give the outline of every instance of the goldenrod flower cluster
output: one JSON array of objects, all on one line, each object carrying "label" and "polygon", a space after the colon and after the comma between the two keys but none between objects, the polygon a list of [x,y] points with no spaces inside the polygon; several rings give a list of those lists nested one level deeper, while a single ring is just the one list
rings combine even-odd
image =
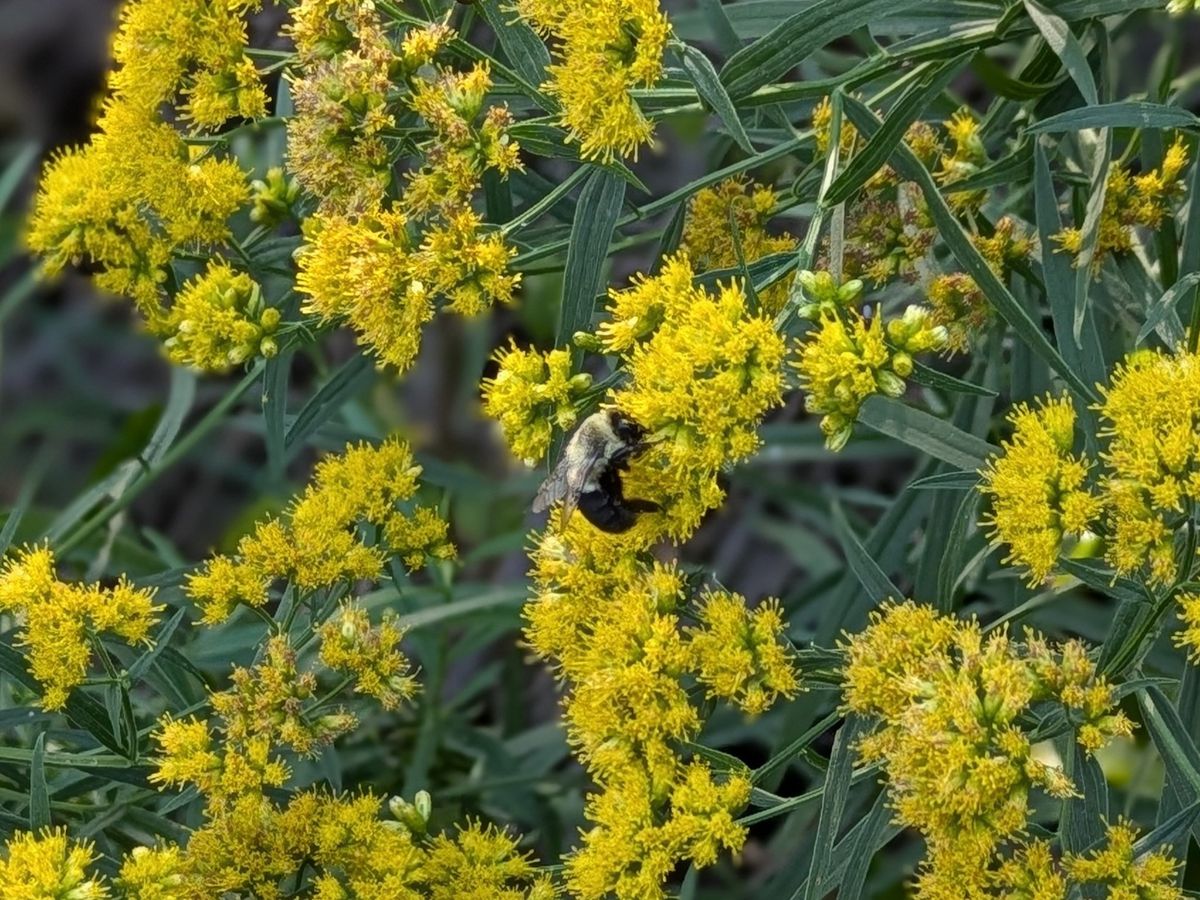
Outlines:
[{"label": "goldenrod flower cluster", "polygon": [[202,900],[231,895],[277,898],[291,890],[324,900],[345,900],[352,897],[385,897],[391,900],[551,900],[558,894],[549,876],[538,872],[535,863],[518,849],[518,842],[493,826],[471,821],[450,833],[426,839],[401,822],[381,817],[383,802],[369,793],[337,795],[311,790],[297,793],[282,807],[261,795],[246,795],[212,817],[191,834],[184,848],[172,844],[136,847],[121,861],[112,892],[102,876],[87,871],[98,859],[89,842],[71,840],[61,828],[34,835],[19,831],[0,853],[0,893],[7,898],[62,898],[66,900]]},{"label": "goldenrod flower cluster", "polygon": [[693,270],[686,255],[668,259],[659,275],[641,280],[628,290],[610,295],[611,322],[598,333],[609,351],[621,354],[629,381],[611,396],[612,405],[646,428],[655,443],[633,463],[628,479],[631,496],[651,497],[663,507],[659,530],[681,540],[695,531],[703,514],[719,505],[724,496],[716,477],[726,465],[746,458],[759,447],[757,428],[765,414],[782,402],[784,342],[774,329],[772,320],[760,312],[752,312],[742,286],[736,282],[719,286],[714,293],[692,285]]},{"label": "goldenrod flower cluster", "polygon": [[[924,274],[929,264],[927,259],[937,234],[917,186],[904,182],[890,166],[885,166],[867,181],[856,198],[847,204],[844,237],[844,271],[852,277],[868,279],[878,287],[898,277],[913,279]],[[979,135],[979,124],[970,112],[962,109],[942,124],[945,138],[928,122],[913,123],[903,141],[944,186],[974,175],[988,160]],[[819,153],[829,152],[832,109],[827,97],[812,112],[814,139]],[[974,213],[985,199],[985,192],[958,191],[949,195],[950,202],[963,213]],[[843,121],[841,133],[841,152],[844,159],[864,143],[854,126]]]},{"label": "goldenrod flower cluster", "polygon": [[[964,272],[937,275],[925,286],[926,297],[934,322],[945,327],[947,331],[946,348],[951,351],[964,352],[969,349],[971,339],[982,332],[994,318],[992,309],[975,280]],[[995,274],[1002,280],[1007,278],[1012,265],[1029,257],[1033,248],[1033,239],[1019,232],[1019,227],[1011,217],[1005,217],[996,222],[992,236],[972,235],[972,241]]]},{"label": "goldenrod flower cluster", "polygon": [[[690,202],[682,233],[680,249],[692,262],[697,274],[710,270],[735,268],[750,264],[770,254],[794,250],[795,242],[791,236],[770,234],[766,227],[777,203],[775,193],[770,187],[742,178],[732,178],[698,192]],[[787,299],[788,285],[781,281],[759,293],[758,300],[765,312],[773,317],[782,309]]]},{"label": "goldenrod flower cluster", "polygon": [[639,900],[665,897],[662,884],[681,861],[710,865],[721,849],[738,851],[746,835],[734,818],[749,800],[750,780],[734,771],[721,778],[703,762],[682,757],[681,742],[695,738],[702,724],[699,708],[689,696],[688,683],[696,680],[710,698],[730,700],[754,715],[779,697],[791,697],[800,689],[777,606],[770,603],[751,613],[739,596],[716,591],[701,598],[693,626],[684,627],[688,600],[685,576],[676,566],[651,561],[640,552],[642,523],[627,535],[606,535],[576,515],[561,532],[552,529],[541,535],[533,555],[534,597],[526,607],[528,641],[539,656],[553,664],[568,689],[563,704],[569,742],[599,788],[586,804],[590,827],[566,865],[568,891],[584,900],[613,896]]},{"label": "goldenrod flower cluster", "polygon": [[390,181],[389,147],[382,133],[397,124],[387,98],[392,87],[390,70],[399,60],[372,3],[361,0],[305,0],[292,11],[292,22],[285,30],[295,42],[299,65],[290,78],[296,114],[288,120],[288,165],[302,186],[319,198],[322,212],[367,213],[379,207]]},{"label": "goldenrod flower cluster", "polygon": [[171,258],[182,249],[198,245],[218,245],[230,235],[225,222],[249,196],[244,176],[235,161],[213,157],[195,158],[174,128],[141,111],[111,100],[101,117],[98,132],[86,147],[70,149],[54,158],[43,173],[30,216],[27,242],[31,249],[41,255],[44,274],[57,275],[69,265],[90,262],[99,268],[94,280],[100,289],[132,299],[154,331],[165,318],[164,287]]},{"label": "goldenrod flower cluster", "polygon": [[[991,309],[973,279],[964,272],[936,273],[930,252],[938,234],[919,188],[905,181],[888,165],[869,179],[856,197],[847,203],[843,251],[843,270],[848,277],[865,279],[879,287],[899,277],[923,283],[934,324],[946,328],[946,351],[967,351],[971,341],[992,319]],[[929,123],[919,122],[911,126],[903,141],[941,184],[950,187],[978,172],[988,161],[977,118],[964,108],[942,123],[941,132]],[[1015,221],[1006,216],[997,222],[992,233],[973,232],[971,239],[997,276],[1006,278],[1011,265],[1031,255],[1033,240],[1020,233]],[[813,112],[814,135],[819,152],[828,152],[832,108],[826,99]],[[965,216],[974,216],[986,198],[986,191],[954,191],[947,194],[948,203]],[[853,125],[842,123],[842,153],[849,156],[862,143]]]},{"label": "goldenrod flower cluster", "polygon": [[242,0],[139,0],[123,5],[119,28],[113,42],[114,73],[95,135],[87,146],[67,150],[53,159],[44,171],[31,214],[27,242],[43,259],[43,271],[50,276],[84,260],[98,267],[97,286],[133,300],[155,331],[165,318],[164,287],[170,261],[180,250],[221,244],[229,235],[226,221],[249,196],[244,175],[235,160],[193,153],[175,127],[162,120],[161,107],[174,105],[184,120],[203,128],[217,128],[231,118],[263,116],[266,98],[258,73],[245,52],[245,12],[259,4]]},{"label": "goldenrod flower cluster", "polygon": [[150,634],[164,606],[154,603],[155,590],[136,588],[123,577],[111,589],[95,584],[75,584],[58,580],[54,556],[47,546],[23,549],[0,566],[0,610],[18,615],[22,624],[15,643],[26,651],[30,672],[43,688],[41,706],[49,711],[65,706],[71,690],[86,681],[96,639],[101,633],[114,634],[131,644],[150,643]]},{"label": "goldenrod flower cluster", "polygon": [[1147,570],[1150,581],[1162,585],[1174,580],[1181,566],[1190,571],[1192,560],[1175,560],[1174,533],[1182,514],[1200,497],[1200,430],[1200,356],[1182,350],[1174,354],[1141,350],[1131,355],[1113,373],[1109,387],[1102,389],[1101,435],[1108,438],[1103,460],[1109,562],[1119,574],[1131,574]]},{"label": "goldenrod flower cluster", "polygon": [[279,351],[273,335],[282,317],[278,309],[265,306],[260,287],[247,274],[236,272],[225,262],[211,262],[206,270],[183,287],[158,331],[167,336],[163,346],[172,362],[193,367],[203,371],[222,372],[255,356],[272,357]]},{"label": "goldenrod flower cluster", "polygon": [[[1115,253],[1127,253],[1133,249],[1134,229],[1139,226],[1156,231],[1171,212],[1171,201],[1185,189],[1181,177],[1189,161],[1185,141],[1180,136],[1167,150],[1159,168],[1134,176],[1125,168],[1114,166],[1109,173],[1090,269],[1094,273],[1098,272],[1106,258]],[[1075,255],[1077,264],[1082,263],[1083,230],[1069,226],[1054,236],[1062,251]]]},{"label": "goldenrod flower cluster", "polygon": [[531,467],[549,451],[554,427],[568,431],[576,422],[578,415],[577,403],[591,385],[591,377],[585,373],[571,374],[571,353],[566,348],[543,352],[518,348],[514,342],[508,348],[498,348],[493,357],[499,366],[496,376],[482,381],[483,411],[499,423],[503,436],[513,454]]},{"label": "goldenrod flower cluster", "polygon": [[321,642],[319,654],[321,662],[331,669],[342,672],[353,678],[355,691],[374,697],[386,710],[397,709],[401,702],[412,698],[417,693],[417,682],[410,672],[409,662],[398,648],[406,630],[396,623],[393,615],[386,611],[380,625],[372,626],[367,611],[353,604],[343,606],[338,616],[325,623],[319,630]]},{"label": "goldenrod flower cluster", "polygon": [[[1082,853],[1065,853],[1060,861],[1055,860],[1048,842],[1036,839],[1019,848],[988,874],[986,890],[969,896],[996,899],[1019,897],[1041,900],[1065,900],[1081,887],[1087,891],[1103,890],[1103,896],[1114,898],[1151,898],[1155,900],[1181,900],[1186,895],[1173,883],[1178,864],[1164,847],[1135,856],[1133,847],[1138,833],[1131,824],[1119,821],[1106,827],[1105,847]],[[922,879],[922,896],[934,900],[965,897],[960,884]]]},{"label": "goldenrod flower cluster", "polygon": [[269,737],[273,742],[288,747],[301,756],[313,756],[341,735],[352,730],[357,724],[355,717],[343,711],[317,716],[312,715],[318,684],[316,672],[298,669],[296,653],[287,637],[273,634],[266,642],[261,660],[251,668],[235,666],[231,678],[232,688],[210,696],[211,708],[222,721],[222,728],[229,742],[244,746],[257,737]]},{"label": "goldenrod flower cluster", "polygon": [[1026,567],[1031,584],[1041,583],[1049,576],[1063,550],[1064,541],[1068,536],[1081,537],[1091,528],[1100,511],[1102,502],[1086,482],[1091,463],[1085,456],[1074,454],[1076,413],[1070,399],[1066,396],[1044,398],[1033,408],[1021,403],[1007,417],[1015,428],[1001,455],[991,460],[983,473],[982,491],[990,497],[993,511],[985,522],[992,527],[992,539],[1010,547],[1005,561]]},{"label": "goldenrod flower cluster", "polygon": [[545,89],[561,103],[561,123],[567,128],[572,139],[579,142],[583,158],[610,161],[617,155],[636,156],[638,148],[651,140],[653,128],[629,92],[637,87],[653,87],[663,76],[663,55],[670,33],[670,25],[657,0],[599,0],[589,3],[565,3],[560,0],[517,0],[517,13],[543,34],[553,38],[554,63],[549,68],[550,79]]},{"label": "goldenrod flower cluster", "polygon": [[863,287],[857,279],[838,286],[828,273],[801,272],[798,277],[808,300],[799,313],[817,320],[814,327],[796,341],[797,356],[790,364],[798,371],[801,388],[806,392],[805,405],[808,412],[822,415],[820,426],[828,448],[836,452],[845,446],[851,436],[854,422],[864,401],[875,393],[898,398],[905,390],[905,378],[912,373],[914,355],[946,347],[948,329],[935,323],[929,309],[911,304],[900,317],[888,321],[885,327],[879,307],[867,318],[854,305]]},{"label": "goldenrod flower cluster", "polygon": [[1057,798],[1072,795],[1073,785],[1061,770],[1038,760],[1021,720],[1033,704],[1048,701],[1061,705],[1077,728],[1077,739],[1086,751],[1093,752],[1115,736],[1131,734],[1132,724],[1116,707],[1116,694],[1087,658],[1086,648],[1074,641],[1057,648],[1029,630],[1022,645],[998,631],[985,636],[977,622],[948,618],[913,602],[889,603],[873,615],[868,629],[848,639],[843,684],[846,709],[875,721],[875,728],[857,747],[863,761],[882,763],[898,819],[922,831],[929,849],[918,884],[921,897],[948,897],[950,886],[956,886],[958,897],[985,896],[989,870],[1003,844],[1027,832],[1030,792],[1037,788]]},{"label": "goldenrod flower cluster", "polygon": [[112,896],[100,877],[89,877],[87,870],[98,858],[89,841],[70,841],[64,828],[45,830],[36,834],[19,831],[9,840],[0,856],[0,896],[17,900],[40,898],[64,898],[68,900],[104,900]]},{"label": "goldenrod flower cluster", "polygon": [[1028,568],[1034,583],[1049,575],[1063,550],[1063,536],[1095,532],[1105,539],[1105,558],[1119,576],[1144,576],[1152,585],[1170,585],[1193,561],[1177,559],[1175,536],[1190,506],[1200,499],[1200,398],[1200,356],[1180,349],[1177,353],[1137,351],[1116,368],[1098,406],[1102,450],[1097,474],[1091,484],[1087,474],[1096,464],[1084,455],[1073,455],[1075,410],[1067,397],[1044,400],[1035,410],[1020,405],[1009,418],[1016,425],[1012,439],[983,472],[983,490],[993,498],[993,539],[1010,547],[1008,559]]},{"label": "goldenrod flower cluster", "polygon": [[[418,490],[420,470],[405,442],[392,437],[379,445],[348,445],[343,454],[326,457],[317,468],[312,482],[281,517],[261,522],[252,533],[242,539],[235,556],[215,556],[187,580],[187,594],[202,610],[206,623],[221,622],[241,603],[257,607],[267,603],[272,582],[288,578],[302,593],[355,580],[378,578],[389,555],[401,559],[409,569],[417,568],[428,558],[449,558],[455,552],[447,537],[448,525],[433,509],[409,503]],[[374,545],[366,544],[356,529],[361,521],[375,526],[381,539]]]},{"label": "goldenrod flower cluster", "polygon": [[[514,252],[498,231],[487,232],[471,204],[487,169],[503,174],[521,167],[518,145],[507,136],[512,117],[504,106],[483,107],[492,80],[484,63],[465,73],[437,67],[428,75],[434,56],[451,34],[443,25],[408,33],[398,53],[388,41],[371,3],[310,0],[300,6],[293,29],[303,60],[314,59],[314,78],[332,79],[307,114],[298,97],[298,114],[291,127],[292,163],[301,182],[323,199],[320,211],[304,222],[305,245],[298,251],[296,289],[307,297],[303,310],[326,320],[344,319],[381,364],[407,370],[418,355],[421,327],[433,317],[438,300],[449,311],[471,317],[512,299],[520,277],[506,270]],[[420,147],[425,158],[396,201],[384,203],[393,164],[383,132],[395,124],[388,98],[398,73],[406,104],[423,118],[433,135]],[[346,16],[349,44],[370,45],[370,59],[362,58],[363,49],[341,49],[329,60],[320,55],[330,48],[329,23],[318,16],[323,9],[332,17]],[[360,71],[373,82],[356,87],[338,82]]]}]

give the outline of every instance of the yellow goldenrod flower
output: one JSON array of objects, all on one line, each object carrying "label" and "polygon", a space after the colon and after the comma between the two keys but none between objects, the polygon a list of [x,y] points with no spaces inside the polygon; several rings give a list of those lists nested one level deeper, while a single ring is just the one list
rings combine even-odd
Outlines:
[{"label": "yellow goldenrod flower", "polygon": [[729,700],[751,716],[758,715],[773,705],[780,697],[793,698],[800,689],[791,648],[784,637],[785,625],[778,601],[768,600],[751,612],[741,595],[711,591],[700,598],[698,618],[702,626],[689,630],[691,648],[698,679],[706,686],[710,697]]},{"label": "yellow goldenrod flower", "polygon": [[109,85],[117,100],[153,114],[161,104],[175,101],[180,94],[185,101],[180,110],[189,119],[201,128],[217,128],[233,117],[257,118],[265,114],[266,98],[263,83],[252,61],[245,53],[247,40],[244,13],[259,7],[257,0],[139,0],[125,4],[111,50],[116,67]]},{"label": "yellow goldenrod flower", "polygon": [[1146,571],[1153,584],[1168,584],[1176,575],[1178,564],[1175,558],[1173,521],[1185,508],[1186,504],[1200,498],[1200,394],[1200,356],[1182,350],[1174,354],[1149,351],[1135,352],[1115,369],[1108,388],[1102,388],[1101,435],[1109,440],[1102,458],[1108,471],[1102,484],[1107,504],[1109,529],[1107,559],[1120,575]]},{"label": "yellow goldenrod flower", "polygon": [[247,198],[246,178],[235,161],[210,158],[189,162],[189,152],[180,135],[169,125],[157,121],[153,116],[110,103],[100,120],[99,131],[85,148],[70,149],[51,160],[44,172],[32,207],[26,239],[30,248],[41,256],[44,274],[56,275],[67,266],[89,261],[101,269],[94,278],[99,288],[132,299],[153,329],[164,318],[163,288],[172,254],[185,246],[218,244],[228,236],[227,219]]},{"label": "yellow goldenrod flower", "polygon": [[390,69],[399,60],[372,3],[352,0],[306,0],[294,10],[290,32],[297,44],[300,67],[290,78],[296,113],[288,121],[288,166],[300,183],[320,200],[321,212],[347,214],[375,213],[379,209],[391,178],[389,150],[382,132],[395,126],[395,116],[389,107]]},{"label": "yellow goldenrod flower", "polygon": [[[633,463],[628,479],[629,495],[652,498],[663,507],[661,530],[679,539],[691,534],[707,511],[718,506],[724,496],[716,477],[726,465],[749,457],[759,446],[757,427],[766,413],[782,402],[784,343],[768,317],[750,312],[744,290],[736,283],[719,286],[714,294],[690,285],[690,266],[682,256],[677,265],[668,265],[659,277],[644,280],[630,290],[641,296],[656,296],[661,302],[661,325],[631,348],[626,357],[627,385],[613,394],[611,404],[647,429],[655,443]],[[614,304],[614,319],[619,313],[620,302]]]},{"label": "yellow goldenrod flower", "polygon": [[1177,598],[1179,605],[1179,618],[1183,621],[1185,628],[1174,636],[1175,645],[1185,648],[1190,660],[1194,663],[1200,662],[1200,595],[1189,591],[1178,593]]},{"label": "yellow goldenrod flower", "polygon": [[[770,254],[791,251],[796,243],[790,236],[773,236],[765,229],[775,206],[775,193],[771,188],[742,178],[732,178],[698,192],[690,202],[679,249],[693,262],[697,273],[715,269],[726,269],[752,263]],[[759,294],[759,301],[767,314],[773,316],[781,310],[787,298],[788,288],[787,283],[779,282]]]},{"label": "yellow goldenrod flower", "polygon": [[593,827],[583,834],[582,845],[566,859],[567,890],[580,900],[599,900],[612,896],[625,900],[664,900],[668,895],[662,886],[683,859],[699,867],[713,864],[721,850],[740,851],[747,833],[733,818],[748,803],[751,784],[745,775],[734,774],[723,783],[716,782],[710,769],[704,763],[695,762],[683,767],[663,800],[644,776],[632,771],[604,792],[588,796],[586,814]]},{"label": "yellow goldenrod flower", "polygon": [[[952,273],[935,276],[926,286],[926,297],[930,307],[933,321],[947,328],[947,350],[963,352],[969,349],[971,339],[982,332],[994,318],[992,308],[973,278],[965,273]],[[973,236],[972,241],[991,268],[1002,280],[1006,279],[1010,268],[1014,263],[1029,257],[1033,248],[1033,239],[1018,233],[1018,227],[1012,217],[1004,217],[997,222],[992,237]]]},{"label": "yellow goldenrod flower", "polygon": [[135,847],[122,861],[121,867],[115,881],[116,886],[126,900],[171,900],[183,896],[184,876],[181,871],[183,852],[178,846],[165,845],[152,848],[143,846]]},{"label": "yellow goldenrod flower", "polygon": [[447,835],[438,835],[429,846],[424,864],[423,879],[429,884],[429,900],[549,900],[557,895],[549,876],[538,874],[529,854],[521,854],[517,848],[517,841],[494,826],[469,821],[465,827],[459,827],[453,838]]},{"label": "yellow goldenrod flower", "polygon": [[1062,552],[1065,535],[1083,536],[1095,523],[1103,503],[1085,484],[1092,464],[1085,456],[1072,454],[1075,431],[1075,410],[1067,396],[1045,397],[1034,409],[1020,403],[1008,416],[1014,427],[1013,435],[982,472],[981,490],[991,498],[992,510],[985,522],[992,527],[992,540],[1010,547],[1005,562],[1015,562],[1027,568],[1031,585],[1047,579]]},{"label": "yellow goldenrod flower", "polygon": [[[685,576],[675,566],[653,561],[638,551],[646,539],[640,522],[632,532],[608,535],[575,516],[562,531],[547,530],[533,551],[534,598],[526,605],[527,637],[536,654],[552,663],[568,689],[562,705],[570,743],[600,789],[587,800],[589,827],[567,862],[567,889],[579,898],[663,898],[663,884],[682,859],[700,866],[712,864],[720,848],[737,851],[746,835],[733,819],[749,799],[749,780],[737,772],[719,784],[706,765],[680,757],[679,742],[693,739],[702,722],[685,686],[689,678],[711,685],[711,693],[758,713],[772,698],[793,694],[798,688],[776,608],[771,603],[750,614],[737,594],[714,594],[702,603],[701,628],[682,628],[681,619],[686,604]],[[746,652],[727,646],[728,658],[717,658],[720,642],[738,640]]]},{"label": "yellow goldenrod flower", "polygon": [[394,210],[354,219],[337,215],[318,214],[304,222],[306,244],[298,252],[297,291],[308,296],[303,309],[326,320],[344,319],[381,363],[403,371],[413,364],[420,346],[421,327],[435,316],[434,298],[444,297],[448,311],[477,316],[492,303],[509,303],[520,277],[505,270],[513,252],[498,233],[481,234],[479,216],[466,208],[450,220],[431,229],[419,250],[411,246],[406,216]]},{"label": "yellow goldenrod flower", "polygon": [[255,356],[271,357],[277,353],[278,347],[272,335],[281,320],[279,309],[265,306],[260,287],[246,274],[236,272],[225,262],[210,262],[206,271],[187,283],[176,297],[166,318],[156,330],[165,337],[164,346],[172,362],[211,372],[223,372]]},{"label": "yellow goldenrod flower", "polygon": [[[236,557],[215,556],[188,577],[187,594],[202,609],[205,622],[216,623],[228,617],[239,603],[260,606],[267,601],[271,583],[287,577],[303,592],[343,582],[377,578],[388,556],[399,557],[409,569],[417,568],[428,558],[451,558],[455,552],[448,540],[448,525],[431,509],[419,506],[406,508],[418,489],[420,471],[404,441],[392,437],[379,445],[348,445],[344,453],[327,457],[318,465],[311,484],[280,519],[266,520],[240,541]],[[383,540],[374,546],[365,544],[355,528],[363,520],[380,528]]]},{"label": "yellow goldenrod flower", "polygon": [[444,310],[466,316],[477,316],[488,310],[492,305],[511,303],[521,275],[507,271],[508,263],[516,253],[499,232],[483,233],[481,216],[466,207],[428,230],[419,251],[412,259],[412,272],[418,283],[424,284],[430,294],[445,299]]},{"label": "yellow goldenrod flower", "polygon": [[498,348],[493,357],[499,365],[498,374],[483,381],[483,409],[486,415],[496,420],[512,453],[531,467],[548,453],[554,428],[569,430],[575,423],[578,413],[575,403],[591,384],[591,377],[585,373],[572,375],[570,350],[556,349],[545,353],[518,348],[514,342],[508,348]]},{"label": "yellow goldenrod flower", "polygon": [[[1167,216],[1172,214],[1171,201],[1184,190],[1181,176],[1189,161],[1186,144],[1181,136],[1167,150],[1159,168],[1136,176],[1122,167],[1113,167],[1109,173],[1090,269],[1095,275],[1110,254],[1130,252],[1133,248],[1134,228],[1140,226],[1156,231]],[[1076,265],[1082,262],[1078,257],[1082,250],[1083,234],[1081,229],[1069,226],[1054,236],[1062,251],[1077,256]]]},{"label": "yellow goldenrod flower", "polygon": [[344,605],[338,615],[320,627],[320,659],[324,665],[353,677],[355,691],[376,698],[385,709],[395,709],[404,701],[410,699],[416,694],[418,687],[407,659],[398,648],[406,630],[397,624],[394,617],[386,614],[378,626],[371,626],[367,611],[356,605]]},{"label": "yellow goldenrod flower", "polygon": [[19,831],[8,841],[0,858],[0,896],[17,900],[41,898],[62,898],[66,900],[104,900],[112,896],[100,877],[88,877],[87,870],[98,858],[90,842],[69,840],[65,829],[46,829],[38,834]]},{"label": "yellow goldenrod flower", "polygon": [[313,756],[339,736],[353,729],[357,722],[353,716],[343,712],[314,716],[307,714],[303,705],[315,699],[317,676],[311,671],[301,671],[297,668],[296,655],[285,636],[275,635],[267,640],[262,660],[251,669],[235,666],[231,678],[232,686],[229,690],[210,696],[213,711],[223,719],[222,727],[228,739],[242,744],[255,735],[267,735],[277,744],[288,746],[301,756]]},{"label": "yellow goldenrod flower", "polygon": [[1066,900],[1068,893],[1068,884],[1053,856],[1048,843],[1044,841],[1032,841],[1016,850],[1012,857],[1002,861],[996,869],[987,876],[988,885],[1001,897],[1026,897],[1032,900]]},{"label": "yellow goldenrod flower", "polygon": [[414,277],[413,271],[406,217],[397,212],[382,212],[376,216],[353,219],[336,215],[318,214],[304,221],[305,244],[297,253],[296,291],[308,296],[303,309],[324,319],[345,319],[359,339],[381,362],[403,371],[413,363],[419,348],[421,327],[434,316],[433,298],[425,285]]},{"label": "yellow goldenrod flower", "polygon": [[266,787],[281,787],[288,779],[290,771],[286,764],[273,755],[269,735],[252,735],[245,741],[225,743],[218,748],[207,724],[195,718],[173,719],[168,716],[161,720],[154,737],[160,749],[155,771],[149,777],[150,781],[176,787],[195,785],[202,795],[218,802],[259,792]]},{"label": "yellow goldenrod flower", "polygon": [[24,549],[0,565],[0,610],[15,613],[20,617],[21,627],[15,643],[26,650],[30,672],[43,688],[41,704],[47,710],[59,709],[65,704],[72,689],[86,681],[89,663],[93,654],[93,641],[101,632],[114,634],[131,644],[150,643],[149,633],[157,622],[163,606],[154,604],[155,590],[135,588],[123,577],[111,588],[62,582],[56,577],[54,556],[47,546]]},{"label": "yellow goldenrod flower", "polygon": [[1106,897],[1150,898],[1157,900],[1181,900],[1185,895],[1173,882],[1179,863],[1171,854],[1168,846],[1134,858],[1134,845],[1138,835],[1137,830],[1131,823],[1120,821],[1107,827],[1106,844],[1102,849],[1080,854],[1065,854],[1061,866],[1072,881],[1083,884],[1099,884],[1104,886]]},{"label": "yellow goldenrod flower", "polygon": [[545,89],[561,104],[561,123],[567,128],[572,139],[580,143],[580,154],[586,159],[612,160],[616,154],[636,156],[638,148],[651,140],[652,127],[629,92],[634,88],[654,86],[663,75],[662,58],[671,29],[656,0],[598,0],[592,3],[564,3],[559,0],[518,0],[517,13],[540,32],[554,37],[554,62],[549,68],[550,79]]},{"label": "yellow goldenrod flower", "polygon": [[879,309],[867,320],[855,309],[822,312],[816,327],[797,341],[798,358],[791,363],[798,371],[807,411],[822,414],[821,429],[831,450],[840,450],[848,441],[861,404],[871,395],[879,393],[894,397],[904,393],[904,378],[912,371],[911,353],[940,348],[945,340],[945,329],[931,325],[926,310],[913,306],[908,308],[903,318],[889,323],[888,334],[901,349],[895,354],[888,348]]},{"label": "yellow goldenrod flower", "polygon": [[981,884],[997,846],[1026,831],[1030,791],[1036,787],[1057,798],[1073,794],[1072,783],[1061,770],[1038,760],[1020,721],[1034,703],[1052,701],[1061,704],[1080,726],[1078,740],[1088,753],[1117,735],[1129,735],[1133,725],[1116,709],[1116,695],[1077,642],[1052,649],[1040,635],[1027,631],[1025,645],[1015,643],[1001,632],[984,635],[977,622],[949,619],[909,602],[889,603],[873,615],[866,631],[850,637],[845,647],[844,696],[849,711],[874,718],[876,729],[860,741],[857,752],[865,762],[882,762],[898,818],[923,832],[931,850],[921,877],[921,896],[951,897],[950,887],[957,883],[964,896],[975,896],[964,886]]}]

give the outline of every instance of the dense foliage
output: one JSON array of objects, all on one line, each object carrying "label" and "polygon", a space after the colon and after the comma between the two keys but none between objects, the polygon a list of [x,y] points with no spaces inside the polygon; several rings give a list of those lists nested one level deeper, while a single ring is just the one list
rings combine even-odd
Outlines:
[{"label": "dense foliage", "polygon": [[[0,523],[0,897],[9,898],[734,898],[1171,898],[1187,896],[1200,828],[1200,198],[1192,10],[1187,0],[700,0],[695,9],[647,0],[419,0],[125,0],[112,41],[112,68],[89,141],[47,155],[22,230],[40,280],[79,276],[126,302],[120,346],[159,352],[157,406],[109,425],[89,446],[99,463],[48,476],[47,444],[73,439],[69,413],[22,420],[2,443],[21,482]],[[647,435],[621,476],[626,496],[644,501],[631,528],[604,531],[569,499],[539,518],[529,504],[577,426],[599,410],[621,413]],[[237,487],[224,519],[177,536],[154,521],[153,496],[191,497],[197,471]],[[0,297],[0,322],[15,315],[33,292],[33,272]],[[1,206],[34,162],[22,152],[0,177]],[[55,329],[54,309],[30,316],[36,333]]]}]

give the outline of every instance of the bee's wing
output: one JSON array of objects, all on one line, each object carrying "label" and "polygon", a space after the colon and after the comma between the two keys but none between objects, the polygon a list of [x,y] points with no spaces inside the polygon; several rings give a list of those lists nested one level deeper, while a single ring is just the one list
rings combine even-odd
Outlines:
[{"label": "bee's wing", "polygon": [[575,509],[580,495],[584,487],[603,457],[604,447],[601,445],[589,451],[584,459],[577,464],[572,462],[572,449],[569,445],[550,474],[541,486],[533,501],[532,508],[534,512],[543,512],[560,499],[563,503],[561,525],[565,526]]}]

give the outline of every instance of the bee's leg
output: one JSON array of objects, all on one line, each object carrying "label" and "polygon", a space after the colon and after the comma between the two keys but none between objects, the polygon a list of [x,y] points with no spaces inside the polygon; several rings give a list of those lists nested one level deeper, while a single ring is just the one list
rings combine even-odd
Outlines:
[{"label": "bee's leg", "polygon": [[655,502],[647,500],[635,498],[627,498],[623,502],[626,507],[636,513],[645,513],[662,511],[661,505]]}]

